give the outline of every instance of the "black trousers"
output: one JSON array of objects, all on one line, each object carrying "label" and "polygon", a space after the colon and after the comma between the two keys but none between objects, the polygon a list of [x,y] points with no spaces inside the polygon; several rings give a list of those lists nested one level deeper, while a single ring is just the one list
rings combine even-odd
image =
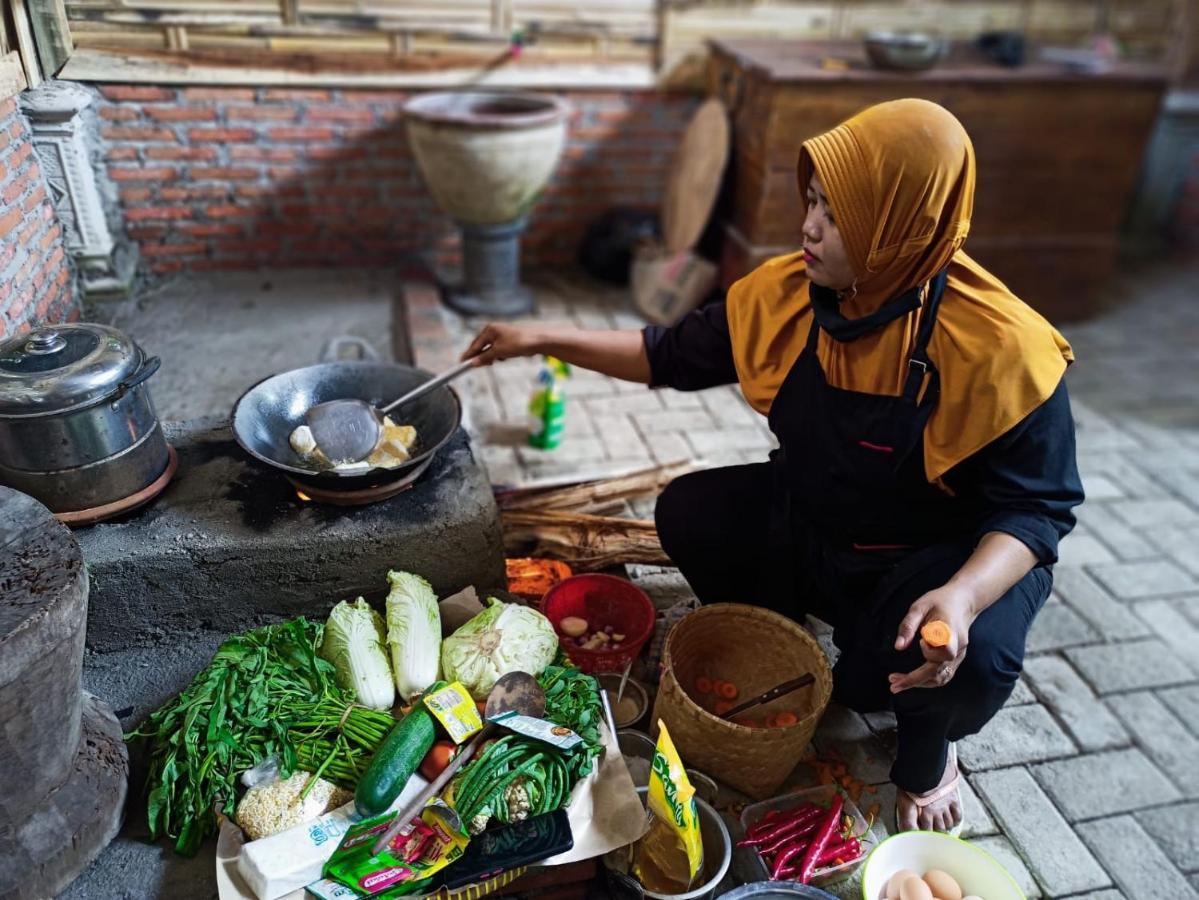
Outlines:
[{"label": "black trousers", "polygon": [[971,628],[966,656],[951,682],[942,688],[918,688],[891,695],[887,675],[910,671],[925,661],[916,642],[902,653],[893,648],[899,623],[917,598],[946,583],[974,550],[968,543],[938,545],[915,551],[868,553],[834,549],[819,538],[819,525],[794,514],[785,545],[770,528],[773,484],[770,463],[698,471],[672,481],[657,501],[656,520],[661,542],[702,602],[743,602],[766,607],[800,621],[809,613],[831,624],[840,655],[834,667],[834,700],[859,712],[894,710],[898,727],[898,753],[890,775],[898,788],[922,793],[938,785],[946,763],[948,743],[978,732],[1007,701],[1021,671],[1027,633],[1034,617],[1048,597],[1052,582],[1050,570],[1038,566],[979,616]]}]

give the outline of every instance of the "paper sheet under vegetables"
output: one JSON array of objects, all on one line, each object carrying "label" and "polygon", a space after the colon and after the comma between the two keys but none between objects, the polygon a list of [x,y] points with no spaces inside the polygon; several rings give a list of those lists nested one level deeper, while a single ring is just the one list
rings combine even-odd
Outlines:
[{"label": "paper sheet under vegetables", "polygon": [[[567,812],[574,839],[573,849],[547,860],[540,865],[559,865],[593,858],[634,842],[644,834],[648,824],[643,807],[614,736],[605,724],[600,725],[605,749],[592,773],[575,786]],[[223,819],[217,844],[216,875],[219,900],[258,900],[238,874],[237,861],[244,839],[241,830]],[[282,900],[306,900],[303,888],[285,894]],[[328,846],[330,856],[336,846]]]}]

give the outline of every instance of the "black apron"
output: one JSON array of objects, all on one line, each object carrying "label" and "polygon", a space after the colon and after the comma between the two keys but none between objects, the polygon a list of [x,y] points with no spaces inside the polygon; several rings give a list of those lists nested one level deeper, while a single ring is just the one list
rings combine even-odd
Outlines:
[{"label": "black apron", "polygon": [[[883,396],[836,388],[828,383],[815,349],[821,332],[834,333],[834,339],[853,339],[920,307],[921,287],[895,299],[870,316],[850,321],[841,317],[833,294],[812,286],[813,321],[805,347],[788,374],[770,408],[769,423],[781,446],[773,453],[775,498],[771,527],[772,550],[784,562],[776,583],[779,590],[795,591],[808,579],[795,569],[807,567],[822,572],[822,585],[806,584],[825,598],[806,597],[806,606],[839,626],[844,616],[819,612],[831,600],[840,606],[852,598],[855,616],[875,617],[879,605],[907,576],[933,562],[965,562],[978,513],[973,503],[929,483],[924,467],[923,431],[939,400],[939,374],[926,353],[948,275],[942,271],[930,283],[901,395]],[[813,565],[812,549],[806,545],[797,553],[797,543],[819,545],[819,565]]]}]

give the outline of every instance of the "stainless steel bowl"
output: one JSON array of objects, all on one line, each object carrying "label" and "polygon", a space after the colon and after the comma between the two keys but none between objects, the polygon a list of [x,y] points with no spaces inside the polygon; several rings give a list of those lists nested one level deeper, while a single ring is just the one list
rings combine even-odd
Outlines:
[{"label": "stainless steel bowl", "polygon": [[871,31],[865,35],[864,41],[867,55],[874,66],[881,68],[916,71],[929,69],[935,65],[946,52],[947,44],[944,39],[925,33],[915,32]]}]

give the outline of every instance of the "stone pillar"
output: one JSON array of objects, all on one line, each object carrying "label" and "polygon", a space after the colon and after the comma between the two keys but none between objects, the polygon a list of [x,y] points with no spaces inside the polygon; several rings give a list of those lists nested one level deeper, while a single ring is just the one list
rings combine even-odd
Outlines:
[{"label": "stone pillar", "polygon": [[115,238],[108,224],[91,162],[83,113],[92,102],[92,92],[73,82],[50,80],[20,96],[21,107],[32,126],[34,148],[46,178],[53,203],[63,228],[66,246],[80,273],[82,290],[87,299],[124,298],[130,295],[136,267],[136,250],[131,244]]}]

